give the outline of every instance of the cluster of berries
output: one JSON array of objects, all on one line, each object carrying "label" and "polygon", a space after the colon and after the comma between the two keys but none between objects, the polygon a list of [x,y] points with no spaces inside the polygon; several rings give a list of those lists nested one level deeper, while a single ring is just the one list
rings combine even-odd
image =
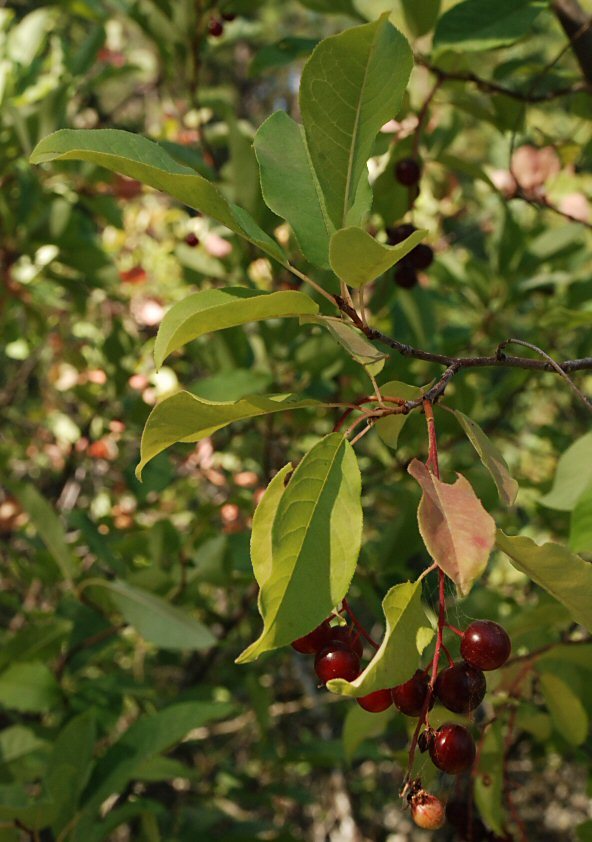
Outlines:
[{"label": "cluster of berries", "polygon": [[236,14],[229,12],[223,12],[211,17],[208,24],[208,31],[209,35],[215,38],[218,38],[222,36],[224,32],[224,22],[231,22],[235,20]]},{"label": "cluster of berries", "polygon": [[[433,263],[434,253],[431,247],[421,242],[413,249],[397,264],[394,274],[394,281],[399,287],[407,289],[413,288],[418,283],[417,271],[426,270]],[[386,229],[388,244],[396,245],[404,241],[417,229],[411,224],[406,223]]]}]

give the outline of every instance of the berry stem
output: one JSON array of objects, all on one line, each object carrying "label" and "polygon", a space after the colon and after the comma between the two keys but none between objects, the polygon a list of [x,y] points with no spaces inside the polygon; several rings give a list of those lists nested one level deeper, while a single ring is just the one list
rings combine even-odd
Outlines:
[{"label": "berry stem", "polygon": [[450,629],[452,632],[462,638],[464,633],[456,627],[447,622],[446,624],[446,628]]},{"label": "berry stem", "polygon": [[375,650],[379,650],[379,644],[376,643],[361,623],[351,608],[348,601],[344,598],[342,604],[349,616],[353,624],[359,632]]}]

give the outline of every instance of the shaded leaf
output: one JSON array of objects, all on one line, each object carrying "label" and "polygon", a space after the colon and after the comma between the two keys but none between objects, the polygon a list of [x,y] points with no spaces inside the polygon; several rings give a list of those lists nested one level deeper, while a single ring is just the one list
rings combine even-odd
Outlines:
[{"label": "shaded leaf", "polygon": [[236,233],[245,238],[282,264],[286,265],[286,257],[280,246],[265,233],[245,210],[227,200],[216,186],[191,169],[177,162],[158,144],[134,133],[113,129],[74,130],[63,129],[43,139],[31,154],[31,162],[36,164],[58,160],[83,160],[138,180],[170,195],[187,205],[201,211],[222,223]]},{"label": "shaded leaf", "polygon": [[80,796],[88,780],[92,769],[96,727],[93,711],[87,711],[69,721],[56,738],[49,760],[45,776],[45,781],[48,790],[55,799],[57,814],[52,820],[53,833],[57,836],[70,821],[76,810]]},{"label": "shaded leaf", "polygon": [[348,227],[336,231],[331,238],[330,247],[330,258],[331,266],[336,275],[351,287],[358,288],[376,279],[404,257],[429,233],[424,229],[417,230],[399,244],[392,246],[381,243],[360,227]]},{"label": "shaded leaf", "polygon": [[67,543],[65,530],[61,522],[51,506],[32,485],[13,486],[14,493],[29,516],[43,542],[58,566],[65,580],[71,580],[77,568],[77,563]]},{"label": "shaded leaf", "polygon": [[429,643],[433,634],[430,628],[421,602],[421,581],[398,584],[389,590],[382,603],[386,626],[385,634],[380,646],[369,663],[357,679],[351,682],[341,679],[332,679],[327,684],[327,688],[332,692],[346,696],[359,697],[378,690],[390,688],[404,682],[412,676],[417,668],[420,654]]},{"label": "shaded leaf", "polygon": [[589,722],[587,713],[580,699],[568,682],[563,677],[537,666],[537,670],[540,674],[540,687],[545,698],[545,702],[557,731],[572,745],[580,745],[585,742],[589,728]]},{"label": "shaded leaf", "polygon": [[203,290],[187,297],[173,305],[166,313],[161,324],[155,341],[154,354],[156,369],[160,368],[167,356],[192,340],[208,332],[224,329],[253,321],[288,316],[295,316],[318,313],[318,306],[307,294],[297,291],[266,292],[239,287]]},{"label": "shaded leaf", "polygon": [[454,414],[483,463],[493,478],[499,493],[500,499],[508,505],[512,505],[515,501],[519,488],[518,484],[511,476],[507,465],[502,455],[476,422],[459,410],[453,410]]},{"label": "shaded leaf", "polygon": [[431,557],[457,586],[462,596],[468,594],[474,581],[480,576],[485,568],[495,540],[495,523],[483,507],[468,481],[459,474],[456,482],[452,485],[443,482],[434,476],[422,462],[414,458],[407,470],[419,483],[423,492],[418,511],[419,530]]},{"label": "shaded leaf", "polygon": [[493,724],[486,732],[478,758],[476,774],[474,780],[474,796],[480,814],[488,827],[502,836],[504,823],[503,800],[503,760],[504,748],[502,730],[499,720]]},{"label": "shaded leaf", "polygon": [[570,524],[570,535],[569,542],[571,549],[577,552],[584,552],[588,553],[592,552],[592,485],[590,485],[578,500],[575,507],[572,512]]},{"label": "shaded leaf", "polygon": [[253,520],[250,545],[251,551],[251,560],[256,581],[261,589],[272,573],[273,556],[272,547],[272,530],[278,507],[285,490],[287,478],[293,469],[292,463],[288,463],[273,477],[268,486],[256,509]]},{"label": "shaded leaf", "polygon": [[321,188],[312,164],[303,129],[284,112],[276,112],[261,125],[256,134],[254,143],[256,156],[259,163],[263,196],[269,208],[288,222],[292,228],[304,255],[312,263],[326,269],[329,265],[328,248],[334,226],[328,216]]},{"label": "shaded leaf", "polygon": [[509,536],[498,529],[495,543],[509,558],[513,565],[565,606],[575,621],[592,631],[592,601],[590,597],[592,590],[592,565],[563,546],[555,543],[536,544],[532,539],[526,536]]},{"label": "shaded leaf", "polygon": [[99,588],[105,589],[108,593],[110,601],[130,625],[134,627],[142,637],[160,648],[174,650],[197,650],[206,649],[217,643],[216,639],[208,629],[183,610],[169,603],[154,594],[123,581],[112,581],[93,579],[88,581],[88,585],[94,589]]},{"label": "shaded leaf", "polygon": [[432,30],[438,18],[441,4],[441,0],[402,0],[403,11],[406,22],[415,37],[420,37]]},{"label": "shaded leaf", "polygon": [[[384,418],[380,418],[376,421],[374,426],[379,436],[385,444],[394,449],[397,448],[399,435],[405,424],[409,416],[402,414],[395,414]],[[397,397],[407,400],[414,400],[421,396],[424,390],[420,388],[397,381],[390,381],[384,384],[381,384],[380,389],[382,394],[387,397]]]},{"label": "shaded leaf", "polygon": [[144,466],[158,454],[176,442],[196,442],[233,422],[282,411],[320,406],[319,402],[312,399],[299,400],[295,395],[257,396],[249,396],[236,401],[224,402],[209,401],[195,396],[184,390],[158,403],[149,415],[142,435],[141,446],[141,460],[136,469],[136,474],[140,479]]},{"label": "shaded leaf", "polygon": [[275,43],[266,45],[257,51],[249,67],[249,75],[254,78],[267,70],[284,66],[310,53],[318,45],[319,40],[292,36],[288,36]]},{"label": "shaded leaf", "polygon": [[54,802],[44,793],[33,802],[23,786],[17,784],[11,784],[4,786],[0,786],[0,820],[19,821],[32,830],[37,830],[48,826],[51,822],[56,810]]},{"label": "shaded leaf", "polygon": [[326,316],[318,316],[314,317],[303,317],[300,323],[314,323],[326,327],[337,341],[356,362],[368,368],[370,373],[375,376],[382,370],[388,355],[378,350],[358,329],[336,317]]},{"label": "shaded leaf", "polygon": [[589,432],[574,442],[562,455],[559,460],[553,486],[550,492],[539,500],[547,507],[564,511],[572,511],[580,498],[592,483],[592,432]]},{"label": "shaded leaf", "polygon": [[324,438],[310,450],[298,465],[280,499],[272,529],[272,556],[271,573],[264,582],[259,597],[259,607],[264,625],[260,637],[239,656],[236,663],[244,663],[255,659],[264,652],[286,645],[310,631],[322,622],[347,593],[356,566],[361,544],[362,525],[361,480],[356,457],[350,444],[341,434],[333,433]]},{"label": "shaded leaf", "polygon": [[44,747],[47,744],[41,739],[30,729],[21,725],[15,725],[4,728],[0,733],[0,764],[8,764],[20,760],[27,755],[36,751]]},{"label": "shaded leaf", "polygon": [[356,704],[351,706],[345,718],[342,735],[344,755],[350,763],[359,747],[367,738],[376,738],[385,732],[389,721],[394,717],[394,711],[392,707],[384,711],[377,713],[368,712]]},{"label": "shaded leaf", "polygon": [[24,712],[38,713],[50,710],[59,703],[60,695],[59,686],[50,670],[41,662],[14,663],[0,675],[0,704],[7,708]]},{"label": "shaded leaf", "polygon": [[531,33],[532,24],[540,12],[547,6],[542,0],[496,0],[495,4],[487,0],[464,0],[442,15],[437,24],[434,39],[434,49],[456,49],[466,51],[481,51],[508,45]]}]

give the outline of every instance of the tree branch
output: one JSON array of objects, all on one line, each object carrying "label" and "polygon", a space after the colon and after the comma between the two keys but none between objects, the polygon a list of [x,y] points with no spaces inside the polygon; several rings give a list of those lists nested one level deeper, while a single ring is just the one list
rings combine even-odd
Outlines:
[{"label": "tree branch", "polygon": [[568,38],[583,75],[589,84],[592,84],[592,21],[576,0],[552,0],[551,6]]}]

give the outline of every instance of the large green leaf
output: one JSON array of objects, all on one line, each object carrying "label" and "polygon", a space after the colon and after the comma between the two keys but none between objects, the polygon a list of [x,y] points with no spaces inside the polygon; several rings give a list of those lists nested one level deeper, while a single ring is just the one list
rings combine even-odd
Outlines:
[{"label": "large green leaf", "polygon": [[556,729],[572,745],[580,745],[585,742],[588,734],[589,724],[588,716],[581,700],[572,687],[563,677],[541,667],[537,667],[540,677],[540,686],[548,709]]},{"label": "large green leaf", "polygon": [[496,546],[509,557],[513,565],[565,606],[569,611],[574,620],[592,631],[592,564],[588,563],[562,545],[551,543],[537,545],[531,538],[524,536],[510,537],[498,529],[496,540]]},{"label": "large green leaf", "polygon": [[[384,418],[379,418],[375,425],[376,431],[383,442],[393,449],[397,448],[399,436],[409,416],[401,413],[388,416]],[[421,396],[423,392],[421,388],[406,384],[399,381],[390,381],[384,384],[381,384],[380,389],[383,396],[388,397],[397,397],[406,400],[414,400]]]},{"label": "large green leaf", "polygon": [[356,457],[350,444],[341,434],[333,433],[325,437],[307,453],[294,472],[279,501],[272,529],[272,554],[271,573],[263,583],[259,598],[259,605],[264,625],[260,637],[239,656],[236,663],[244,663],[255,659],[264,652],[286,645],[315,628],[346,595],[357,563],[362,533],[361,480]]},{"label": "large green leaf", "polygon": [[7,708],[29,713],[39,713],[49,711],[60,701],[60,689],[53,675],[47,666],[40,662],[28,662],[26,663],[17,663],[11,666],[0,675],[0,704]]},{"label": "large green leaf", "polygon": [[456,49],[466,51],[480,51],[508,45],[531,33],[534,21],[538,15],[547,5],[543,0],[481,0],[464,0],[445,13],[438,21],[434,37],[434,49]]},{"label": "large green leaf", "polygon": [[332,679],[326,685],[331,692],[353,697],[359,697],[377,690],[391,688],[409,679],[417,668],[419,656],[431,639],[433,632],[429,627],[421,601],[421,581],[403,583],[392,587],[385,596],[382,604],[386,625],[386,630],[382,643],[370,662],[358,678],[351,682],[341,679]]},{"label": "large green leaf", "polygon": [[452,485],[442,482],[420,460],[414,459],[407,470],[419,483],[423,492],[418,511],[418,519],[420,534],[432,558],[457,586],[462,595],[468,594],[475,579],[479,577],[485,568],[495,541],[495,523],[483,507],[468,481],[459,474],[456,482]]},{"label": "large green leaf", "polygon": [[417,230],[399,244],[392,246],[380,243],[366,231],[358,227],[347,227],[336,231],[331,238],[330,247],[330,258],[331,266],[336,275],[350,286],[357,288],[376,279],[404,257],[429,233],[424,229]]},{"label": "large green leaf", "polygon": [[57,806],[57,815],[52,821],[52,828],[56,838],[75,814],[79,799],[92,770],[95,739],[95,717],[93,711],[86,711],[68,722],[58,735],[53,746],[45,776],[47,788],[54,798]]},{"label": "large green leaf", "polygon": [[158,144],[143,137],[126,131],[112,129],[78,130],[63,129],[41,140],[31,155],[31,163],[42,163],[57,160],[80,160],[89,162],[138,180],[156,189],[167,193],[190,207],[197,209],[222,223],[236,233],[245,238],[282,264],[286,265],[286,257],[280,246],[265,233],[245,210],[227,200],[216,186],[191,169],[178,163]]},{"label": "large green leaf", "polygon": [[589,432],[575,441],[562,455],[559,460],[553,486],[550,492],[539,500],[543,505],[563,511],[572,511],[583,494],[592,483],[592,432]]},{"label": "large green leaf", "polygon": [[508,505],[513,505],[519,489],[518,483],[511,477],[506,463],[502,455],[476,422],[459,410],[453,410],[454,414],[483,463],[491,475],[495,483],[501,500]]},{"label": "large green leaf", "polygon": [[592,485],[590,485],[578,500],[576,505],[572,512],[570,524],[570,538],[569,540],[570,548],[576,552],[581,552],[592,553]]},{"label": "large green leaf", "polygon": [[499,720],[491,725],[485,733],[476,766],[474,782],[474,792],[476,804],[483,819],[490,829],[501,835],[503,831],[504,822],[503,801],[504,771],[504,744],[501,724]]},{"label": "large green leaf", "polygon": [[196,650],[207,649],[216,643],[216,639],[208,629],[183,610],[169,603],[154,594],[123,581],[114,581],[91,579],[87,584],[94,589],[103,589],[108,592],[109,600],[131,625],[147,640],[160,648],[172,650]]},{"label": "large green leaf", "polygon": [[276,112],[261,125],[256,134],[254,142],[255,151],[259,164],[263,196],[268,207],[288,222],[292,228],[304,255],[312,263],[320,267],[329,268],[328,250],[330,237],[335,229],[328,216],[321,188],[311,161],[303,128],[284,112]]},{"label": "large green leaf", "polygon": [[77,566],[73,555],[67,543],[64,527],[51,506],[32,485],[14,486],[14,492],[37,530],[40,537],[66,580],[70,580],[74,574]]},{"label": "large green leaf", "polygon": [[149,415],[143,433],[141,443],[141,460],[135,471],[139,479],[143,469],[150,460],[175,442],[195,442],[234,422],[281,411],[319,406],[319,402],[312,399],[299,400],[294,395],[260,396],[249,396],[236,401],[224,402],[209,401],[195,396],[184,390],[158,403]]},{"label": "large green leaf", "polygon": [[394,117],[399,109],[412,66],[412,53],[404,37],[383,17],[376,22],[352,28],[322,41],[315,50],[303,70],[300,91],[300,107],[309,150],[313,165],[322,189],[328,214],[336,228],[359,224],[368,211],[370,196],[367,186],[367,161],[371,154],[374,140],[382,125]]},{"label": "large green leaf", "polygon": [[251,560],[256,581],[261,589],[271,575],[273,568],[272,528],[280,501],[284,493],[288,476],[293,469],[292,463],[288,463],[272,479],[258,505],[253,518],[250,547],[251,547]]},{"label": "large green leaf", "polygon": [[160,326],[155,342],[154,351],[155,364],[158,369],[168,355],[192,340],[206,333],[231,327],[253,321],[281,317],[318,313],[318,306],[307,294],[297,291],[266,292],[239,287],[231,287],[224,289],[212,289],[199,291],[178,302],[167,311]]}]

